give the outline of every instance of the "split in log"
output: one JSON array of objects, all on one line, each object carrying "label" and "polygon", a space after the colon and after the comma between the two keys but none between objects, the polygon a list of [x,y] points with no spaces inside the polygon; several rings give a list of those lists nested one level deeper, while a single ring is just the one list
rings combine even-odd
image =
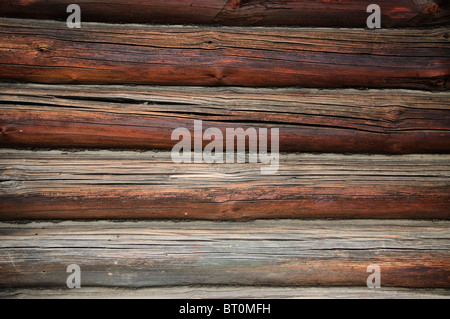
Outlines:
[{"label": "split in log", "polygon": [[67,266],[77,264],[81,270],[81,287],[109,287],[141,288],[145,287],[202,285],[263,286],[338,286],[365,287],[368,276],[367,267],[372,264],[379,265],[381,273],[381,287],[442,288],[450,288],[450,223],[446,221],[303,221],[287,220],[283,221],[260,221],[247,223],[175,222],[126,222],[122,223],[104,222],[76,222],[17,224],[0,224],[0,288],[67,288]]},{"label": "split in log", "polygon": [[0,19],[0,52],[1,80],[8,81],[71,84],[131,84],[188,85],[215,86],[219,85],[281,87],[279,86],[402,88],[436,90],[446,90],[449,86],[450,65],[449,28],[390,30],[289,28],[260,28],[172,26],[119,25],[107,24],[84,23],[82,29],[68,29],[65,23],[33,20]]},{"label": "split in log", "polygon": [[127,152],[95,151],[71,153],[60,151],[44,151],[40,152],[9,150],[0,150],[1,187],[0,192],[0,220],[40,219],[197,219],[220,220],[245,220],[263,218],[432,218],[450,219],[450,155],[413,155],[391,156],[376,155],[298,154],[281,154],[277,175],[261,175],[261,164],[174,164],[169,152]]},{"label": "split in log", "polygon": [[326,90],[283,88],[275,89],[255,88],[156,87],[44,85],[2,83],[0,87],[0,147],[80,148],[149,149],[170,150],[178,141],[170,139],[175,128],[186,127],[192,132],[194,120],[203,120],[203,128],[218,127],[225,137],[226,128],[279,128],[280,150],[288,152],[384,153],[391,154],[420,153],[450,153],[450,93],[400,90]]},{"label": "split in log", "polygon": [[[104,0],[100,2],[91,0],[77,0],[76,3],[81,7],[82,21],[104,22],[178,24],[197,24],[278,26],[283,25],[292,25],[310,27],[355,27],[362,28],[366,27],[367,7],[371,2],[360,0],[336,1],[287,0],[283,1],[275,0],[195,0],[191,1],[169,0]],[[427,0],[423,1],[401,0],[377,0],[377,4],[381,7],[381,19],[383,28],[416,27],[443,25],[450,23],[450,4],[445,0]],[[74,0],[2,0],[0,4],[0,13],[5,17],[60,20],[65,21],[68,16],[66,9]]]}]

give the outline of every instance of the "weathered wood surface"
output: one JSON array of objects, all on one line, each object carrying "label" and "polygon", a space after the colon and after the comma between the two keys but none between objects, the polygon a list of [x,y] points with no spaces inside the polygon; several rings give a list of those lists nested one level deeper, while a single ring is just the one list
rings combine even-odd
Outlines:
[{"label": "weathered wood surface", "polygon": [[[79,0],[75,2],[81,6],[82,21],[140,23],[244,25],[287,25],[337,27],[366,27],[366,20],[369,15],[366,11],[367,7],[371,2],[359,0],[340,1],[306,0],[195,0],[191,1],[169,0],[104,0],[100,2],[91,0]],[[375,2],[382,8],[382,27],[403,27],[426,26],[449,24],[450,20],[450,7],[448,2],[444,0],[379,0]],[[3,16],[21,18],[66,20],[69,15],[66,11],[67,5],[75,3],[71,0],[1,0],[0,5],[0,11]]]},{"label": "weathered wood surface", "polygon": [[126,222],[122,223],[104,222],[77,222],[17,224],[0,224],[0,287],[5,288],[36,287],[51,288],[65,288],[68,275],[66,271],[68,264],[78,264],[81,269],[81,287],[122,287],[135,288],[164,286],[197,285],[336,286],[353,286],[366,287],[367,265],[376,264],[381,268],[381,287],[450,288],[450,223],[446,221],[433,222],[429,221],[302,221],[288,220],[283,221],[260,221],[247,223],[163,222]]},{"label": "weathered wood surface", "polygon": [[0,289],[0,298],[5,299],[120,299],[281,299],[396,299],[450,299],[450,289],[420,289],[383,287],[379,289],[371,289],[360,287],[287,287],[256,287],[242,286],[226,287],[222,286],[210,287],[182,287],[161,287],[132,289],[116,288],[98,288],[66,289],[62,288],[44,289]]},{"label": "weathered wood surface", "polygon": [[0,150],[1,185],[0,194],[0,220],[35,219],[89,219],[93,218],[128,219],[202,219],[217,220],[271,218],[450,218],[450,155],[405,155],[401,156],[363,155],[341,155],[281,154],[278,175],[261,175],[262,164],[174,164],[168,152],[124,152],[96,151],[71,153],[60,151],[30,151]]},{"label": "weathered wood surface", "polygon": [[224,137],[227,128],[269,128],[276,127],[280,129],[280,150],[290,152],[339,152],[393,154],[418,153],[450,153],[450,93],[400,90],[323,90],[286,88],[280,89],[178,87],[89,86],[4,84],[0,85],[0,146],[5,147],[97,148],[148,149],[170,149],[179,141],[170,139],[173,130],[179,127],[187,127],[192,133],[194,120],[202,120],[204,130],[210,127],[220,128]]},{"label": "weathered wood surface", "polygon": [[210,86],[224,85],[247,86],[362,87],[399,88],[441,90],[449,89],[450,62],[449,28],[389,30],[290,28],[260,28],[173,26],[118,25],[110,24],[84,23],[83,29],[68,29],[65,22],[30,20],[0,19],[0,52],[1,80],[44,83],[121,84],[193,85]]}]

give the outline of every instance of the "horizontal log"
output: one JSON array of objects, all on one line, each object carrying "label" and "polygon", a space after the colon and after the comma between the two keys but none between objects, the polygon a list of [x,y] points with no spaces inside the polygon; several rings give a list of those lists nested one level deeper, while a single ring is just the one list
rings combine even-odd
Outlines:
[{"label": "horizontal log", "polygon": [[67,288],[66,283],[69,274],[65,271],[70,264],[78,264],[81,270],[81,287],[113,287],[136,288],[166,286],[192,285],[315,286],[349,286],[366,287],[367,267],[372,264],[379,265],[381,273],[381,287],[450,288],[450,226],[449,221],[305,221],[286,220],[282,221],[261,221],[248,223],[164,222],[115,223],[111,222],[77,222],[17,224],[0,224],[0,288],[36,287],[51,288]]},{"label": "horizontal log", "polygon": [[[371,2],[361,0],[335,1],[289,0],[285,1],[271,0],[199,0],[190,1],[170,0],[105,0],[101,2],[89,0],[77,0],[76,4],[80,5],[83,21],[139,23],[184,24],[256,25],[271,25],[275,26],[286,25],[336,27],[355,27],[362,28],[366,27],[366,20],[369,15],[366,11],[367,7]],[[444,0],[413,1],[409,0],[379,0],[375,3],[381,6],[382,20],[382,27],[407,27],[441,25],[450,23],[450,4]],[[24,1],[10,0],[2,0],[0,4],[0,12],[6,17],[41,19],[66,20],[69,14],[65,12],[67,7],[73,0],[28,0]]]},{"label": "horizontal log", "polygon": [[279,128],[280,150],[288,152],[330,152],[403,154],[408,153],[450,153],[450,93],[400,90],[326,90],[286,88],[282,89],[246,88],[162,87],[44,85],[14,84],[0,83],[0,147],[84,148],[159,149],[170,149],[179,141],[170,139],[175,128],[186,127],[193,133],[194,120],[203,120],[203,130],[212,127],[219,128],[225,137],[227,128]]},{"label": "horizontal log", "polygon": [[31,20],[0,19],[0,50],[1,80],[39,83],[122,84],[190,85],[213,86],[221,85],[278,87],[283,86],[326,87],[367,87],[445,90],[449,88],[450,63],[449,28],[390,30],[288,28],[260,28],[173,26],[122,25],[85,23],[81,29],[70,29],[62,22]]},{"label": "horizontal log", "polygon": [[261,175],[261,168],[266,165],[258,164],[174,164],[168,152],[124,152],[96,151],[69,153],[62,151],[29,151],[1,150],[0,220],[39,219],[199,219],[218,220],[272,218],[434,218],[450,219],[450,155],[405,155],[401,156],[363,155],[341,155],[281,154],[277,175]]},{"label": "horizontal log", "polygon": [[5,299],[124,299],[137,299],[256,299],[359,299],[450,299],[450,289],[433,289],[399,288],[383,287],[379,289],[369,289],[361,287],[260,287],[241,286],[227,287],[222,286],[204,287],[180,287],[128,288],[94,288],[90,287],[79,289],[66,289],[62,288],[46,289],[0,289],[0,298]]}]

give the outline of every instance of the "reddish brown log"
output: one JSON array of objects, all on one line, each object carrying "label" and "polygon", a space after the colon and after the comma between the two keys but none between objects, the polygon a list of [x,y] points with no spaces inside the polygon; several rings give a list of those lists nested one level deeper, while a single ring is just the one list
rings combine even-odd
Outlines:
[{"label": "reddish brown log", "polygon": [[89,152],[67,153],[56,151],[40,152],[1,150],[0,220],[41,219],[178,219],[241,220],[264,218],[431,218],[450,219],[450,213],[450,155],[369,156],[357,155],[319,155],[299,154],[281,155],[277,175],[261,175],[261,164],[174,164],[168,152]]},{"label": "reddish brown log", "polygon": [[[323,0],[219,0],[104,0],[100,2],[89,0],[77,0],[76,3],[81,6],[82,21],[140,23],[187,24],[257,25],[266,25],[271,26],[286,25],[336,27],[366,27],[366,20],[369,15],[366,11],[368,5],[373,2],[361,0],[335,1]],[[381,7],[382,17],[382,27],[402,27],[425,26],[449,24],[450,18],[450,4],[444,0],[379,0],[375,2]],[[74,3],[74,0],[1,0],[0,5],[0,13],[5,17],[66,20],[69,14],[65,12],[68,5]]]},{"label": "reddish brown log", "polygon": [[91,24],[85,23],[82,29],[68,29],[65,23],[31,20],[1,19],[0,24],[0,63],[2,80],[47,83],[113,84],[120,83],[171,85],[187,85],[284,86],[329,87],[369,87],[425,89],[447,89],[450,85],[450,67],[449,28],[421,30],[376,30],[276,28],[236,28],[176,27]]},{"label": "reddish brown log", "polygon": [[152,149],[170,149],[179,141],[171,139],[172,131],[179,127],[187,127],[192,133],[194,120],[203,120],[203,130],[216,126],[226,136],[226,128],[280,128],[280,151],[317,152],[386,153],[391,154],[420,153],[450,153],[450,93],[397,90],[337,90],[236,88],[95,86],[0,84],[0,147],[10,147]]}]

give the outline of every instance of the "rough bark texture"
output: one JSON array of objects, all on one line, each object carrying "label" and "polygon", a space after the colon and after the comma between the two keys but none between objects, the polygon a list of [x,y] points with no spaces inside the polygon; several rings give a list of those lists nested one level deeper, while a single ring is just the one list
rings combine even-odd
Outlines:
[{"label": "rough bark texture", "polygon": [[[323,0],[218,0],[195,0],[191,1],[169,0],[104,0],[100,2],[91,0],[77,0],[76,3],[81,7],[82,21],[107,22],[181,24],[207,24],[248,26],[253,25],[269,26],[290,25],[321,27],[351,27],[366,28],[366,18],[371,14],[366,12],[367,6],[372,2],[360,0],[339,1]],[[418,27],[450,24],[450,7],[448,2],[444,0],[379,0],[375,3],[380,5],[382,16],[382,28],[397,27]],[[66,13],[67,6],[75,1],[69,0],[0,0],[0,14],[5,17],[66,20],[70,13]]]},{"label": "rough bark texture", "polygon": [[83,148],[162,149],[170,150],[179,140],[171,140],[173,130],[180,127],[186,127],[193,133],[194,120],[203,120],[203,130],[212,127],[219,128],[225,138],[227,128],[280,128],[280,150],[288,152],[334,152],[403,154],[408,153],[450,153],[450,93],[397,90],[342,90],[222,88],[102,86],[0,84],[0,146],[7,147]]},{"label": "rough bark texture", "polygon": [[400,88],[446,90],[449,86],[450,65],[449,28],[392,30],[372,30],[293,28],[259,28],[152,26],[121,25],[85,23],[82,29],[68,29],[65,23],[31,20],[0,19],[0,62],[2,80],[46,83],[119,84],[197,85],[208,86],[227,85],[250,86],[361,87]]},{"label": "rough bark texture", "polygon": [[261,175],[262,164],[174,164],[168,152],[90,152],[66,153],[59,151],[38,152],[1,150],[1,162],[0,219],[6,220],[21,219],[89,219],[93,218],[134,219],[208,219],[212,220],[278,218],[450,218],[450,155],[373,156],[355,155],[321,155],[299,154],[282,155],[277,175]]},{"label": "rough bark texture", "polygon": [[160,222],[120,223],[103,222],[81,223],[68,222],[62,223],[0,224],[0,286],[11,288],[28,287],[65,288],[68,275],[66,271],[68,265],[77,264],[81,267],[82,287],[156,287],[160,286],[203,285],[328,286],[353,286],[366,287],[367,267],[372,264],[380,266],[382,287],[409,287],[450,288],[449,222],[411,221],[261,221],[249,223]]}]

